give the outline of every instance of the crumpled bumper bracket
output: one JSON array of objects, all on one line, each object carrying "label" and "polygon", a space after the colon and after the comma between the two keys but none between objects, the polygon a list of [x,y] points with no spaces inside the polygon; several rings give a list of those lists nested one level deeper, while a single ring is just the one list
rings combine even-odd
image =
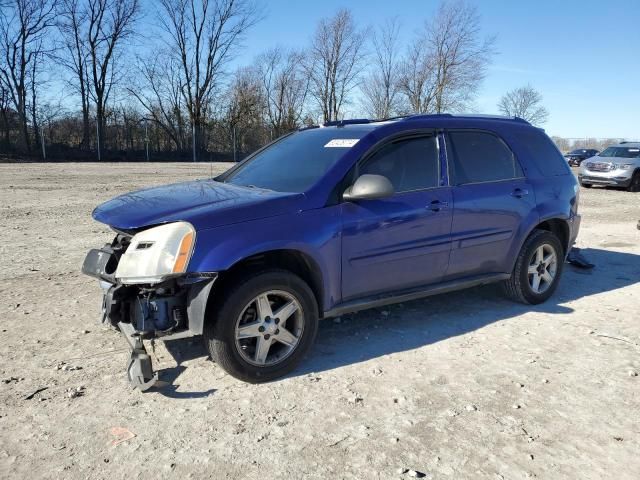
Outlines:
[{"label": "crumpled bumper bracket", "polygon": [[131,356],[126,370],[128,379],[133,388],[137,388],[142,391],[146,391],[155,385],[158,381],[158,373],[153,371],[151,358],[147,352],[141,337],[137,335],[133,326],[129,323],[120,322],[118,326],[131,348]]}]

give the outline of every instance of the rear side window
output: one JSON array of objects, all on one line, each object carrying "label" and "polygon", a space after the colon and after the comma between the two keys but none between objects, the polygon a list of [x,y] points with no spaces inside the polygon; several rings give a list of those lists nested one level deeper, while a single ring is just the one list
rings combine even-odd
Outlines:
[{"label": "rear side window", "polygon": [[523,176],[522,170],[513,153],[501,139],[492,133],[486,132],[468,130],[470,131],[449,131],[447,137],[447,156],[449,164],[450,185],[457,185],[505,180],[515,178],[519,178]]},{"label": "rear side window", "polygon": [[439,160],[436,136],[399,139],[383,146],[367,160],[359,169],[359,175],[366,174],[374,174],[388,177],[394,188],[397,193],[436,187],[439,185]]},{"label": "rear side window", "polygon": [[521,146],[527,152],[530,159],[538,168],[543,175],[548,176],[552,176],[565,175],[571,172],[566,160],[548,136],[540,130],[528,128],[518,132],[518,139]]}]

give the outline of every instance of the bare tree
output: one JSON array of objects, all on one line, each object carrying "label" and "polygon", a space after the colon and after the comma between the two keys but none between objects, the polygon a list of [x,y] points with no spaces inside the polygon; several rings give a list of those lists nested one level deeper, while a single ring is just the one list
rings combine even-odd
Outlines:
[{"label": "bare tree", "polygon": [[372,40],[375,54],[374,58],[375,62],[372,69],[363,83],[362,90],[364,97],[364,106],[369,116],[379,119],[389,118],[399,112],[399,67],[398,38],[400,27],[397,17],[387,21],[378,31],[373,33]]},{"label": "bare tree", "polygon": [[4,87],[18,115],[20,125],[22,149],[30,153],[31,147],[29,131],[28,108],[28,98],[34,99],[33,91],[35,79],[43,51],[43,41],[54,21],[55,13],[55,0],[13,0],[0,10],[0,82]]},{"label": "bare tree", "polygon": [[298,127],[302,117],[309,84],[308,78],[302,68],[303,55],[299,52],[293,51],[285,51],[281,48],[276,47],[260,55],[256,63],[265,101],[265,110],[267,121],[271,130],[272,137],[276,138]]},{"label": "bare tree", "polygon": [[261,86],[261,81],[255,69],[244,68],[237,71],[227,94],[227,100],[224,122],[227,129],[231,147],[234,154],[234,161],[237,160],[236,150],[245,151],[245,137],[251,130],[256,130],[260,121],[265,104],[265,100]]},{"label": "bare tree", "polygon": [[445,1],[440,6],[435,17],[425,24],[424,31],[411,45],[403,65],[401,88],[412,110],[416,113],[438,113],[463,110],[472,102],[483,79],[492,54],[495,37],[481,37],[480,18],[476,7],[459,0],[454,2]]},{"label": "bare tree", "polygon": [[[30,96],[30,103],[31,125],[33,133],[34,141],[36,148],[41,143],[41,135],[38,117],[38,96],[41,82],[39,77],[42,70],[42,65],[44,64],[46,51],[44,49],[42,41],[41,41],[33,48],[33,60],[30,67],[30,73],[28,76],[28,81]],[[43,161],[45,156],[44,152],[42,152]]]},{"label": "bare tree", "polygon": [[10,108],[9,91],[1,81],[0,83],[0,126],[3,132],[3,138],[0,142],[4,151],[9,151],[11,144],[11,133],[14,123],[14,110]]},{"label": "bare tree", "polygon": [[52,130],[52,125],[62,118],[63,108],[60,102],[53,102],[46,101],[38,103],[38,107],[37,116],[39,120],[39,128],[43,137],[50,138],[50,134]]},{"label": "bare tree", "polygon": [[362,71],[364,56],[364,46],[365,32],[357,28],[349,10],[343,9],[330,19],[324,19],[320,21],[312,41],[307,66],[311,83],[310,93],[314,97],[321,112],[324,122],[338,120],[349,100],[349,94],[357,86],[358,78]]},{"label": "bare tree", "polygon": [[552,136],[551,138],[561,152],[568,152],[571,148],[571,142],[567,139],[562,137],[556,136]]},{"label": "bare tree", "polygon": [[436,88],[435,75],[435,63],[425,44],[425,38],[419,37],[412,42],[408,49],[405,57],[401,64],[399,78],[398,82],[400,93],[404,95],[406,106],[405,111],[413,113],[429,113],[435,111],[433,106]]},{"label": "bare tree", "polygon": [[140,81],[127,89],[130,94],[137,99],[146,111],[148,116],[170,137],[178,150],[186,150],[188,145],[187,140],[188,126],[182,91],[180,64],[169,52],[164,51],[157,55],[155,54],[149,58],[139,60],[138,70]]},{"label": "bare tree", "polygon": [[427,43],[434,55],[435,67],[435,112],[440,113],[446,110],[455,110],[464,109],[474,97],[486,73],[486,69],[493,51],[495,40],[492,36],[481,38],[480,16],[476,7],[460,1],[441,4],[436,19],[427,26]]},{"label": "bare tree", "polygon": [[57,61],[72,74],[71,84],[80,97],[82,117],[82,136],[80,146],[84,149],[89,148],[90,132],[90,113],[89,82],[87,63],[89,53],[85,42],[88,14],[83,1],[79,0],[58,0],[57,24],[62,44],[62,52],[56,56]]},{"label": "bare tree", "polygon": [[161,10],[159,17],[161,26],[168,35],[167,44],[180,66],[180,84],[185,107],[196,135],[197,145],[202,145],[200,133],[206,122],[207,113],[216,88],[220,87],[225,68],[249,28],[253,26],[260,18],[260,12],[252,0],[160,0]]},{"label": "bare tree", "polygon": [[530,85],[528,85],[510,91],[503,95],[498,103],[498,107],[501,113],[508,116],[514,116],[522,118],[535,125],[540,125],[546,123],[548,116],[548,111],[542,104],[542,95]]},{"label": "bare tree", "polygon": [[138,0],[87,0],[87,21],[86,38],[88,50],[88,58],[91,84],[90,93],[95,103],[96,112],[98,152],[100,156],[100,148],[104,148],[106,106],[112,89],[117,79],[116,59],[125,39],[133,34],[132,28],[139,11],[139,5]]}]

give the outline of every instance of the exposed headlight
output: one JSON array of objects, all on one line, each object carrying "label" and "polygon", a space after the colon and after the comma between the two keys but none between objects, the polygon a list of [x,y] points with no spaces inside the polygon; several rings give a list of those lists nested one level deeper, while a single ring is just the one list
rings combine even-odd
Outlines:
[{"label": "exposed headlight", "polygon": [[614,169],[627,170],[631,169],[634,166],[631,164],[615,164],[613,165]]},{"label": "exposed headlight", "polygon": [[169,277],[181,274],[186,271],[195,243],[195,230],[188,222],[177,222],[154,227],[143,231],[135,235],[126,251],[120,259],[115,276],[122,284],[158,283]]}]

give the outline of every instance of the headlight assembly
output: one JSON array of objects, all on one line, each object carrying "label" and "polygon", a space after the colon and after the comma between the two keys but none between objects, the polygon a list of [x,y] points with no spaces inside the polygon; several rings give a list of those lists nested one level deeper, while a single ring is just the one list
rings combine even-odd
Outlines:
[{"label": "headlight assembly", "polygon": [[136,234],[132,239],[129,246],[120,259],[115,276],[122,284],[158,283],[170,277],[185,273],[195,244],[195,230],[188,222],[175,222],[148,229]]}]

